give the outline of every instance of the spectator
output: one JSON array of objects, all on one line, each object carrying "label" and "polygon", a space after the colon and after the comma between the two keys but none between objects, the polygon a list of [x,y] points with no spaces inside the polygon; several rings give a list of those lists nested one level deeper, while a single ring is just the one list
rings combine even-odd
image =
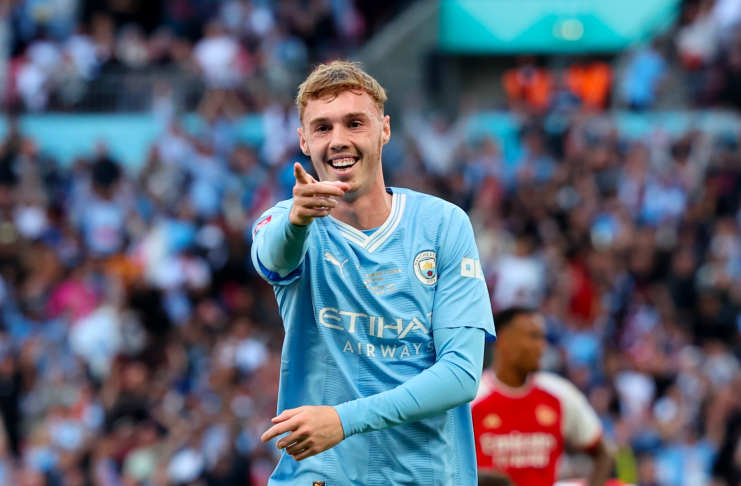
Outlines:
[{"label": "spectator", "polygon": [[506,91],[510,107],[515,110],[526,110],[541,114],[545,112],[550,105],[554,82],[553,75],[549,70],[535,65],[535,59],[531,56],[522,56],[517,59],[518,66],[505,72],[502,83]]},{"label": "spectator", "polygon": [[207,84],[212,89],[232,89],[236,87],[239,75],[238,66],[238,61],[240,54],[240,46],[237,40],[229,34],[219,22],[213,21],[204,27],[205,35],[195,46],[193,54],[196,62],[202,71]]},{"label": "spectator", "polygon": [[541,301],[545,283],[544,269],[533,255],[533,240],[528,234],[517,237],[515,250],[514,254],[502,256],[496,266],[495,275],[495,285],[493,291],[493,301],[495,309],[503,309],[509,305],[526,306],[530,308],[537,308]]},{"label": "spectator", "polygon": [[586,64],[572,64],[567,70],[565,74],[567,85],[572,94],[580,100],[586,109],[600,111],[606,108],[609,103],[609,98],[612,89],[613,75],[613,71],[610,65],[605,62],[596,61]]},{"label": "spectator", "polygon": [[719,47],[719,41],[717,19],[712,12],[715,1],[704,0],[690,5],[687,11],[688,23],[680,29],[675,40],[680,60],[686,69],[693,70],[708,66],[716,57]]},{"label": "spectator", "polygon": [[[0,21],[9,31],[6,99],[31,112],[78,106],[85,93],[113,71],[173,70],[170,80],[152,86],[153,108],[164,123],[138,173],[122,166],[104,148],[67,166],[24,134],[25,124],[10,122],[0,152],[0,485],[87,484],[139,486],[200,482],[209,486],[264,485],[276,459],[274,447],[258,441],[274,412],[282,330],[273,307],[272,291],[256,279],[248,258],[250,225],[262,209],[290,196],[292,162],[303,159],[296,149],[297,115],[290,103],[296,79],[314,60],[346,53],[363,38],[364,18],[343,21],[359,12],[350,2],[165,1],[162,18],[145,24],[120,11],[90,11],[76,27],[62,28],[33,19],[28,1],[14,4],[13,22]],[[471,136],[468,117],[423,116],[413,108],[402,109],[404,138],[383,149],[390,185],[414,188],[449,199],[467,209],[476,228],[482,268],[496,308],[518,304],[539,307],[548,319],[544,368],[565,375],[592,400],[608,436],[620,445],[618,477],[645,486],[736,484],[741,480],[739,326],[741,291],[739,131],[735,115],[722,119],[721,134],[700,122],[683,134],[680,126],[639,136],[611,113],[599,113],[610,93],[605,65],[576,64],[557,87],[551,72],[525,57],[503,80],[510,102],[526,130]],[[674,39],[683,62],[678,66],[655,45],[632,53],[625,77],[618,80],[619,98],[638,111],[656,107],[666,73],[683,73],[702,90],[698,102],[737,108],[740,65],[734,1],[722,1],[685,4],[686,25]],[[204,98],[183,89],[189,77],[202,75],[208,86]],[[579,460],[564,464],[563,475],[580,476]],[[198,114],[182,118],[180,109],[202,101]],[[383,7],[356,4],[376,20]],[[253,131],[252,118],[237,118],[244,113],[262,117]],[[7,19],[8,2],[0,1],[0,18]]]},{"label": "spectator", "polygon": [[636,51],[630,59],[621,84],[621,95],[623,100],[632,110],[643,111],[652,108],[656,100],[667,70],[666,60],[660,51],[657,44]]},{"label": "spectator", "polygon": [[414,137],[416,144],[416,148],[420,153],[424,165],[428,173],[441,177],[451,172],[455,163],[462,141],[462,126],[452,124],[440,113],[433,113],[427,120],[418,112],[410,111],[404,121],[404,126],[410,135]]}]

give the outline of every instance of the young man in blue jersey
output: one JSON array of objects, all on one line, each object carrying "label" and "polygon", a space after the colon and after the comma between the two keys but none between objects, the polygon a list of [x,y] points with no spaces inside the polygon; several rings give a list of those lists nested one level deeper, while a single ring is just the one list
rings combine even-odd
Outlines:
[{"label": "young man in blue jersey", "polygon": [[340,61],[318,67],[300,87],[297,102],[302,127],[298,129],[301,149],[311,159],[320,180],[315,180],[296,163],[293,199],[282,202],[262,215],[253,227],[252,261],[262,276],[274,286],[286,333],[283,349],[278,406],[280,412],[262,438],[264,442],[280,437],[276,444],[283,452],[269,485],[382,485],[467,486],[476,484],[476,459],[469,401],[475,397],[481,374],[485,339],[494,339],[493,317],[470,222],[462,209],[439,199],[404,189],[385,187],[381,165],[382,149],[391,136],[389,117],[382,111],[386,96],[382,87],[355,64]]}]

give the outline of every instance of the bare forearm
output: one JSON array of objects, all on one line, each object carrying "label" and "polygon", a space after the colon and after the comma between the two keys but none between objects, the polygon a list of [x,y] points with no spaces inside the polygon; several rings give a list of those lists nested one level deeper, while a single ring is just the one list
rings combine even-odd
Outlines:
[{"label": "bare forearm", "polygon": [[593,466],[592,473],[589,480],[589,486],[604,486],[610,476],[613,466],[614,459],[612,454],[606,443],[603,439],[597,447],[592,451],[590,455],[593,461]]}]

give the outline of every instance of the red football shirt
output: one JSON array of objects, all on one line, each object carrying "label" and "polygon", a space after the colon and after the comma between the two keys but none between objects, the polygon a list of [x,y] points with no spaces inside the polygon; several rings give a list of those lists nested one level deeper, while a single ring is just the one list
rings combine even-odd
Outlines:
[{"label": "red football shirt", "polygon": [[554,374],[539,372],[530,377],[526,385],[518,389],[511,388],[498,381],[492,372],[486,371],[482,377],[479,393],[473,403],[472,414],[477,454],[478,468],[493,469],[507,473],[518,486],[553,486],[556,479],[558,465],[566,444],[576,449],[587,450],[597,445],[602,435],[602,426],[596,414],[583,395],[568,381]]}]

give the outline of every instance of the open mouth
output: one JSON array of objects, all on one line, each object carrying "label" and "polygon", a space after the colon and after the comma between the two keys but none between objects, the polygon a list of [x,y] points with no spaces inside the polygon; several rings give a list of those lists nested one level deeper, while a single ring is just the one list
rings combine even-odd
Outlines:
[{"label": "open mouth", "polygon": [[347,171],[356,164],[359,159],[351,156],[341,157],[332,159],[328,163],[336,170],[342,172]]}]

